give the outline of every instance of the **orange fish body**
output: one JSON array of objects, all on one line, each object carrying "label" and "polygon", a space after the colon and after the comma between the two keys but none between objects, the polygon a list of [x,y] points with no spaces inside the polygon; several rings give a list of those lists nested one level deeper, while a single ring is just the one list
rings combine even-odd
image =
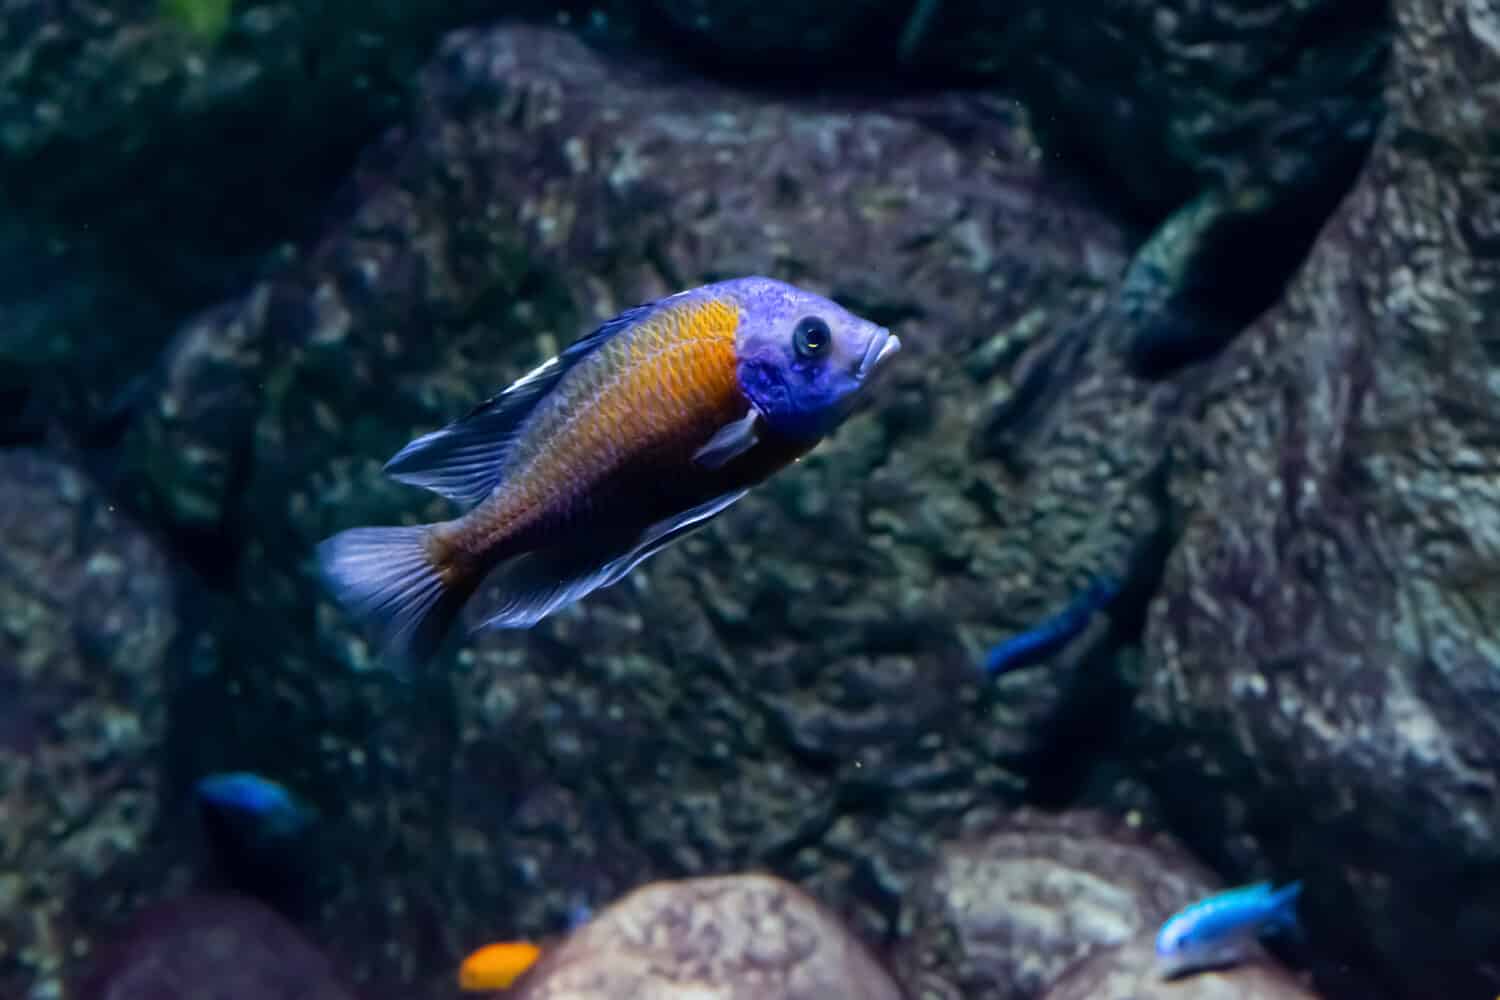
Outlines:
[{"label": "orange fish body", "polygon": [[524,628],[599,587],[609,586],[655,552],[711,520],[760,482],[811,448],[843,419],[867,377],[900,345],[888,331],[853,315],[826,299],[770,279],[746,278],[705,286],[627,311],[447,427],[414,440],[386,464],[388,474],[472,507],[455,521],[410,527],[350,529],[324,542],[318,551],[322,570],[334,595],[350,609],[384,627],[386,648],[407,660],[423,660],[434,651],[462,606],[487,577],[494,578],[501,603],[481,627]]},{"label": "orange fish body", "polygon": [[750,405],[735,381],[735,335],[739,325],[739,309],[730,301],[711,299],[665,306],[599,347],[533,418],[516,443],[508,489],[494,493],[434,539],[435,557],[482,571],[509,550],[530,548],[588,498],[597,503],[621,491],[622,481],[640,475],[671,475],[689,467],[691,454],[720,427],[744,416]]},{"label": "orange fish body", "polygon": [[460,990],[482,992],[509,988],[520,976],[535,964],[541,954],[541,949],[533,943],[524,941],[513,941],[490,944],[477,949],[461,963],[458,976]]}]

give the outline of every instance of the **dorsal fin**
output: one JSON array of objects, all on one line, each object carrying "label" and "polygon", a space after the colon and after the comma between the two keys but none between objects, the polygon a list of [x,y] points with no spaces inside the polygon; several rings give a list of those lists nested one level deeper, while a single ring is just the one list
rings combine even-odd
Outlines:
[{"label": "dorsal fin", "polygon": [[443,428],[412,440],[385,464],[384,471],[397,481],[425,488],[460,503],[474,504],[488,496],[504,477],[510,444],[521,424],[573,366],[610,339],[639,321],[659,304],[654,302],[632,307],[586,335],[553,358],[524,375],[500,393],[474,407],[468,413]]}]

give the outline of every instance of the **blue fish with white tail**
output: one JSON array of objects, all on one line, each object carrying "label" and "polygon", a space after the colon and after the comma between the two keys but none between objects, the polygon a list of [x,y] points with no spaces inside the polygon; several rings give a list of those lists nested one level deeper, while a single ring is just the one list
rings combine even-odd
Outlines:
[{"label": "blue fish with white tail", "polygon": [[1181,910],[1166,921],[1157,935],[1155,951],[1162,977],[1169,979],[1204,970],[1238,964],[1255,955],[1259,935],[1277,931],[1295,931],[1297,927],[1295,907],[1301,892],[1301,882],[1293,882],[1278,890],[1268,881],[1215,894]]}]

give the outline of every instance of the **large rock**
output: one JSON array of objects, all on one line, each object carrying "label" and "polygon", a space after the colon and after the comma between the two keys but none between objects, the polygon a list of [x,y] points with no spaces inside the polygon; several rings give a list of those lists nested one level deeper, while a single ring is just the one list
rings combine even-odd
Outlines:
[{"label": "large rock", "polygon": [[[197,595],[195,658],[173,723],[179,758],[201,769],[253,766],[287,778],[325,810],[339,891],[324,910],[327,940],[360,974],[399,982],[455,960],[440,924],[465,940],[555,929],[576,894],[598,902],[652,876],[765,866],[797,878],[873,935],[892,933],[898,895],[961,814],[1016,802],[1034,775],[1060,792],[1073,777],[1045,763],[1079,723],[1078,702],[1113,698],[1122,680],[1113,652],[1132,627],[1129,600],[1050,668],[981,686],[974,668],[986,645],[1051,613],[1098,571],[1148,584],[1160,532],[1153,390],[1124,377],[1098,330],[1124,259],[1117,230],[1047,173],[1016,116],[944,94],[891,103],[753,96],[604,60],[561,32],[506,29],[452,35],[426,76],[418,115],[365,158],[351,187],[361,198],[289,272],[184,328],[156,401],[131,434],[135,484],[185,537],[207,522],[237,546],[191,546],[221,586]],[[712,526],[611,589],[528,632],[486,636],[441,670],[402,684],[374,669],[362,638],[316,586],[308,558],[317,539],[352,524],[450,516],[446,503],[383,479],[379,466],[410,437],[445,422],[622,306],[719,277],[756,271],[793,279],[898,327],[908,348],[869,408],[820,449]],[[970,454],[976,426],[998,413],[987,461]]]},{"label": "large rock", "polygon": [[1154,951],[1154,931],[1140,934],[1123,943],[1100,951],[1080,961],[1041,995],[1041,1000],[1315,1000],[1319,999],[1262,954],[1234,966],[1164,981]]},{"label": "large rock", "polygon": [[19,377],[0,376],[0,403],[9,395],[46,411],[53,424],[112,443],[122,413],[140,402],[139,382],[152,374],[159,349],[184,315],[237,291],[276,264],[273,249],[317,233],[354,155],[402,112],[417,76],[444,30],[499,15],[561,16],[577,5],[510,0],[467,0],[438,4],[412,0],[306,4],[288,0],[0,0],[0,288],[0,363],[14,363]]},{"label": "large rock", "polygon": [[901,1000],[895,984],[845,927],[816,901],[788,883],[760,874],[661,882],[638,889],[608,907],[546,954],[514,992],[515,1000]]},{"label": "large rock", "polygon": [[999,55],[1051,148],[1075,151],[1099,190],[1113,190],[1153,231],[1131,261],[1121,300],[1130,323],[1119,335],[1134,368],[1153,375],[1210,355],[1273,303],[1363,160],[1381,115],[1380,84],[1390,33],[1387,3],[1365,0],[1120,0],[1036,3],[1017,12],[1013,3],[989,0],[936,24],[926,58],[940,62],[987,65]]},{"label": "large rock", "polygon": [[895,0],[849,0],[842,2],[782,3],[753,3],[742,0],[649,0],[640,5],[646,9],[646,26],[656,35],[689,39],[712,54],[697,61],[710,66],[727,57],[744,70],[770,75],[781,69],[820,70],[829,75],[872,70],[887,61],[911,5]]},{"label": "large rock", "polygon": [[1138,743],[1176,826],[1225,871],[1267,866],[1308,880],[1303,910],[1313,941],[1342,962],[1325,967],[1327,982],[1386,996],[1493,996],[1500,987],[1500,879],[1500,652],[1492,625],[1500,614],[1500,498],[1500,348],[1493,319],[1500,307],[1500,88],[1500,17],[1492,3],[1398,0],[1394,68],[1386,91],[1391,117],[1356,187],[1329,224],[1285,299],[1221,360],[1204,387],[1201,420],[1178,437],[1173,488],[1186,529],[1147,629],[1148,681],[1140,704],[1158,741]]},{"label": "large rock", "polygon": [[263,905],[239,896],[201,895],[172,900],[143,911],[114,938],[104,943],[89,972],[77,983],[76,1000],[354,1000],[327,959],[295,927]]},{"label": "large rock", "polygon": [[1145,832],[1135,816],[1123,821],[1087,811],[1052,815],[1023,810],[943,846],[935,863],[904,901],[901,939],[894,958],[897,974],[910,996],[950,1000],[972,997],[1018,1000],[1035,997],[1084,956],[1111,949],[1142,934],[1152,934],[1171,914],[1217,889],[1217,879],[1167,836]]},{"label": "large rock", "polygon": [[1132,262],[1122,298],[1131,323],[1118,334],[1135,368],[1156,375],[1213,353],[1273,302],[1366,155],[1381,113],[1380,85],[1391,28],[1387,3],[1375,0],[973,0],[969,3],[775,0],[654,0],[642,28],[666,30],[682,54],[710,70],[737,63],[757,80],[776,79],[781,64],[796,64],[796,77],[888,80],[896,67],[910,79],[966,77],[1002,89],[1026,104],[1048,153],[1063,153],[1130,219],[1151,230]]},{"label": "large rock", "polygon": [[[158,815],[165,725],[163,659],[175,630],[172,589],[165,559],[148,538],[114,508],[75,467],[31,450],[0,450],[0,995],[20,997],[56,996],[62,976],[89,947],[94,932],[133,903],[132,879]],[[168,873],[158,868],[150,881],[158,884]]]}]

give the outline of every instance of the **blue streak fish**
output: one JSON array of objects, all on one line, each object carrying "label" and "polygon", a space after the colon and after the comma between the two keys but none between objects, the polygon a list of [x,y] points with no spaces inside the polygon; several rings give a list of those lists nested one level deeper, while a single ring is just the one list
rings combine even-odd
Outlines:
[{"label": "blue streak fish", "polygon": [[384,656],[397,663],[418,664],[434,655],[465,603],[487,578],[497,582],[499,605],[478,628],[524,628],[622,577],[652,555],[718,516],[751,488],[808,451],[845,419],[872,375],[901,347],[897,336],[820,296],[766,277],[749,277],[706,285],[625,311],[449,426],[413,440],[384,466],[394,479],[434,491],[471,509],[454,520],[417,526],[352,528],[320,543],[317,560],[331,593],[349,612],[379,628]]},{"label": "blue streak fish", "polygon": [[318,858],[317,810],[280,783],[253,772],[230,772],[207,775],[196,783],[195,794],[205,832],[219,873],[232,889],[258,898],[296,920],[313,911],[326,879],[326,868]]},{"label": "blue streak fish", "polygon": [[209,775],[199,780],[194,790],[204,807],[242,824],[261,835],[292,836],[304,830],[315,818],[315,812],[278,782],[252,772],[223,772]]},{"label": "blue streak fish", "polygon": [[1172,978],[1196,971],[1235,964],[1249,958],[1254,952],[1259,934],[1277,930],[1295,930],[1297,926],[1295,907],[1301,892],[1301,882],[1294,882],[1278,890],[1268,881],[1216,894],[1184,908],[1166,921],[1157,935],[1155,949],[1162,978]]},{"label": "blue streak fish", "polygon": [[1083,632],[1093,614],[1108,605],[1120,592],[1120,582],[1110,577],[1100,577],[1059,612],[1036,626],[993,647],[987,655],[983,667],[987,674],[993,676],[1041,663],[1052,656]]}]

